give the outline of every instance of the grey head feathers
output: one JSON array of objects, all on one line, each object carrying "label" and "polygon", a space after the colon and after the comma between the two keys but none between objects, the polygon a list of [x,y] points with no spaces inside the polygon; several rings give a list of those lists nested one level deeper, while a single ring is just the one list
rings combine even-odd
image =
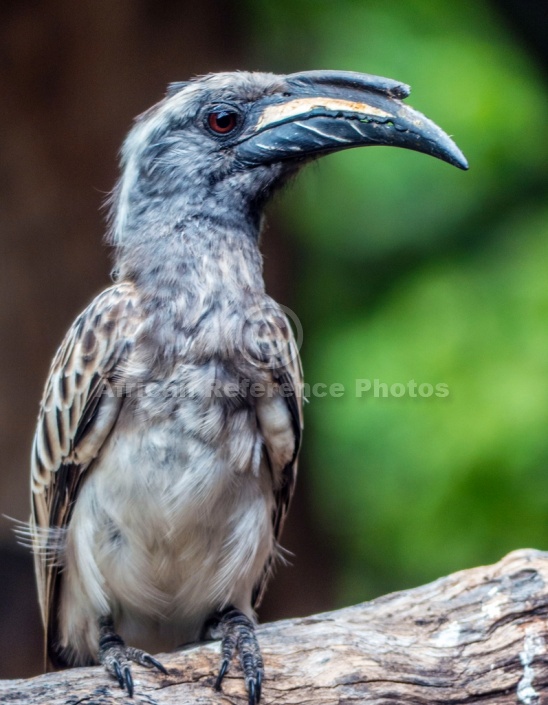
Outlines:
[{"label": "grey head feathers", "polygon": [[157,237],[172,231],[176,221],[197,219],[202,215],[216,216],[225,223],[235,214],[239,220],[249,209],[250,201],[262,188],[260,170],[255,169],[251,179],[248,170],[240,169],[230,141],[209,132],[204,122],[208,110],[217,105],[235,106],[245,114],[246,108],[261,98],[284,90],[283,77],[265,73],[234,72],[208,75],[185,82],[171,84],[165,98],[137,118],[123,145],[121,153],[121,176],[111,198],[109,242],[117,247],[129,246],[144,237]]}]

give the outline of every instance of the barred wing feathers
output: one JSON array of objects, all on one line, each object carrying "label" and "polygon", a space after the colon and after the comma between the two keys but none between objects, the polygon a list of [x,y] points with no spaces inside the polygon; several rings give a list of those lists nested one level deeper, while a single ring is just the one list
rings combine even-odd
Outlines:
[{"label": "barred wing feathers", "polygon": [[[274,450],[269,442],[268,434],[265,434],[265,452],[273,474],[281,478],[274,486],[275,505],[272,519],[275,542],[279,542],[296,484],[298,461],[298,454],[300,449],[303,425],[303,373],[297,343],[286,317],[278,309],[274,314],[266,315],[255,342],[261,358],[271,368],[273,381],[277,386],[291,420],[291,440],[289,444],[289,459],[283,467],[273,468],[276,462]],[[253,595],[253,607],[258,607],[263,597],[276,557],[275,552],[266,563],[262,576],[255,587]]]},{"label": "barred wing feathers", "polygon": [[121,395],[105,393],[108,383],[115,378],[117,368],[126,357],[131,347],[140,321],[135,290],[131,284],[125,283],[110,288],[101,293],[77,319],[69,330],[52,363],[41,404],[31,457],[31,529],[40,605],[47,649],[54,664],[62,665],[54,650],[60,572],[59,557],[60,544],[82,482],[114,425],[122,402]]}]

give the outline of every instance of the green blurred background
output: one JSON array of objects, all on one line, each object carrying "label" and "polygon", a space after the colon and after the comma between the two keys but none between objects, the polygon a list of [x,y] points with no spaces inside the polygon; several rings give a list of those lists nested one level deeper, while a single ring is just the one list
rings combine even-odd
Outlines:
[{"label": "green blurred background", "polygon": [[[5,223],[3,365],[11,377],[3,382],[0,410],[3,428],[2,512],[26,518],[26,460],[38,397],[52,353],[73,317],[105,282],[109,264],[98,244],[103,225],[97,208],[115,179],[115,152],[132,116],[159,98],[166,82],[211,70],[250,68],[280,72],[317,68],[347,69],[394,77],[414,87],[409,102],[453,135],[471,163],[468,174],[417,153],[381,148],[343,152],[311,166],[272,206],[264,241],[269,291],[298,314],[304,329],[303,361],[308,383],[344,384],[343,396],[312,396],[306,408],[302,477],[284,543],[295,552],[294,569],[281,569],[261,617],[271,618],[348,604],[420,584],[453,571],[497,560],[513,548],[548,548],[548,186],[546,10],[543,3],[496,2],[450,3],[439,0],[413,0],[403,3],[349,0],[205,2],[200,10],[184,2],[136,2],[71,4],[61,1],[5,4],[2,48],[8,59],[3,76],[11,108],[10,137],[3,138],[5,191],[0,204]],[[6,589],[4,622],[17,631],[27,619],[30,646],[5,647],[4,675],[33,673],[37,628],[28,557],[14,547],[7,522],[2,537]],[[384,383],[447,385],[447,397],[355,395],[357,378]],[[28,132],[22,137],[17,115],[24,115]],[[44,151],[39,169],[33,161],[38,147]]]}]

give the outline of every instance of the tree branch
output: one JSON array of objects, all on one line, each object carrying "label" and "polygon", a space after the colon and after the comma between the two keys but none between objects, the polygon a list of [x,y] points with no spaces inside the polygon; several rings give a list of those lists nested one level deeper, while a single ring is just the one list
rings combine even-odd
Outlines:
[{"label": "tree branch", "polygon": [[[541,705],[548,702],[548,636],[546,624],[548,613],[548,554],[528,549],[511,553],[495,565],[463,571],[418,588],[385,596],[365,604],[314,616],[262,625],[258,630],[266,668],[263,703],[285,705],[355,703],[376,705],[403,704],[504,705],[508,704]],[[73,669],[24,680],[0,681],[0,702],[15,705],[108,705],[112,703],[178,705],[245,703],[243,679],[234,666],[226,677],[222,694],[211,690],[219,659],[219,644],[214,642],[159,657],[169,670],[168,677],[134,666],[135,696],[132,702],[99,667]]]}]

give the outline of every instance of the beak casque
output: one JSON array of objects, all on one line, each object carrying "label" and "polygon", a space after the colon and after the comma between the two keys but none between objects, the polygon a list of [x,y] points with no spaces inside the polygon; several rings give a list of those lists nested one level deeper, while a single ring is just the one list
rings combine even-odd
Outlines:
[{"label": "beak casque", "polygon": [[389,79],[352,72],[322,71],[310,71],[286,76],[287,89],[283,95],[277,94],[258,101],[254,107],[251,124],[242,136],[237,147],[238,158],[245,165],[252,166],[291,159],[301,159],[361,146],[380,145],[400,147],[425,153],[463,169],[468,169],[467,160],[451,138],[428,118],[400,101],[409,95],[410,87]]}]

